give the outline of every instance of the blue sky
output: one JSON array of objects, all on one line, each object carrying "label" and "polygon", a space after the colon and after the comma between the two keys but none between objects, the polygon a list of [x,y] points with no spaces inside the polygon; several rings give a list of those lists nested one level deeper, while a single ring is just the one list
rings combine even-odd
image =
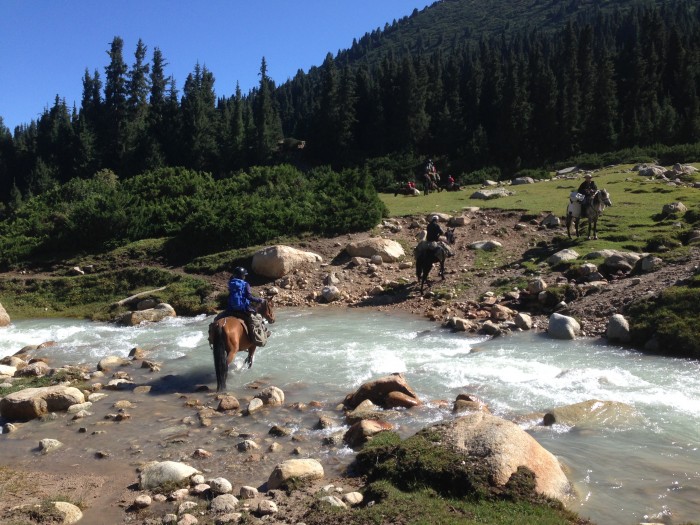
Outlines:
[{"label": "blue sky", "polygon": [[247,0],[0,0],[0,114],[9,130],[38,118],[43,109],[52,105],[56,95],[66,99],[67,104],[79,106],[82,93],[82,78],[86,68],[92,73],[97,68],[104,82],[104,69],[110,61],[107,52],[114,37],[119,35],[124,41],[124,60],[131,67],[137,42],[140,37],[148,48],[147,58],[150,63],[154,47],[159,47],[168,64],[165,75],[174,75],[180,94],[185,79],[197,63],[204,65],[214,74],[216,95],[231,96],[238,81],[244,93],[256,86],[262,57],[266,58],[269,76],[279,84],[294,76],[299,69],[305,71],[322,63],[327,53],[350,47],[353,39],[422,8],[432,4],[433,0]]}]

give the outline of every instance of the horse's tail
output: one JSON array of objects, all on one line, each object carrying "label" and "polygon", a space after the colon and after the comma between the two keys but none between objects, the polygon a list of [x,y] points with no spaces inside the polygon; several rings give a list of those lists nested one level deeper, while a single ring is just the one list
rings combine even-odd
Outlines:
[{"label": "horse's tail", "polygon": [[211,323],[210,332],[212,335],[212,347],[217,383],[217,391],[225,390],[228,372],[227,352],[225,345],[225,335],[223,332],[223,327],[218,323]]}]

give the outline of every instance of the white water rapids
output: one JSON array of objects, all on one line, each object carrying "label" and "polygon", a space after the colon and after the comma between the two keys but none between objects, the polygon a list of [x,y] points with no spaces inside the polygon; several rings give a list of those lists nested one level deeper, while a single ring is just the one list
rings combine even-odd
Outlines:
[{"label": "white water rapids", "polygon": [[[485,400],[494,414],[517,421],[562,462],[580,497],[570,508],[602,525],[652,521],[675,524],[700,518],[700,362],[689,360],[655,357],[585,339],[572,342],[557,341],[540,334],[520,334],[493,340],[452,333],[424,319],[373,311],[317,308],[279,310],[270,343],[258,351],[253,369],[230,373],[229,388],[262,377],[289,393],[288,398],[305,402],[312,400],[339,401],[365,381],[391,372],[403,372],[409,384],[431,408],[418,413],[414,423],[399,430],[406,436],[431,423],[453,417],[450,411],[428,402],[440,399],[453,401],[458,393],[475,393]],[[131,328],[83,321],[47,319],[18,321],[0,331],[0,357],[14,353],[24,346],[53,340],[59,344],[46,350],[52,365],[86,363],[93,366],[105,355],[127,355],[135,345],[150,351],[149,358],[163,363],[163,370],[193,384],[206,383],[215,388],[212,358],[206,335],[210,317],[177,318],[157,324]],[[641,417],[635,424],[598,428],[538,427],[524,415],[592,399],[616,401],[632,405]]]}]

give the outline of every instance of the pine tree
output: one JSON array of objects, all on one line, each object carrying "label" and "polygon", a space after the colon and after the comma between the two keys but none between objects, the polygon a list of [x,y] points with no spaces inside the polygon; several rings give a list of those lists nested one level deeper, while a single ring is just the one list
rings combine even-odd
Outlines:
[{"label": "pine tree", "polygon": [[110,63],[105,69],[105,91],[103,120],[101,124],[101,132],[99,136],[103,137],[104,165],[119,174],[124,161],[128,123],[127,91],[126,87],[127,79],[127,66],[123,59],[123,40],[119,37],[114,37],[109,51]]},{"label": "pine tree", "polygon": [[182,144],[187,155],[186,166],[197,170],[212,171],[218,162],[216,158],[218,150],[215,140],[216,132],[214,78],[212,74],[206,67],[196,64],[194,72],[188,75],[184,85],[181,107],[182,115]]},{"label": "pine tree", "polygon": [[254,143],[253,149],[255,162],[261,164],[271,163],[272,157],[278,146],[278,141],[283,138],[281,122],[278,111],[275,105],[273,94],[275,88],[274,83],[268,76],[266,60],[263,56],[260,71],[260,81],[258,89],[253,93],[252,114],[253,123],[255,128]]}]

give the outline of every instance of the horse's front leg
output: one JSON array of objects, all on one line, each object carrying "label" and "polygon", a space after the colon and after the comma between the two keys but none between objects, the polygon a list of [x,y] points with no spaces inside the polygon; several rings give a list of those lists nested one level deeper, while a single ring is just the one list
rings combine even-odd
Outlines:
[{"label": "horse's front leg", "polygon": [[440,262],[440,275],[443,281],[444,279],[445,281],[445,275],[444,260]]},{"label": "horse's front leg", "polygon": [[254,356],[256,349],[256,347],[252,347],[252,348],[248,350],[248,354],[243,364],[247,364],[249,369],[253,366]]}]

